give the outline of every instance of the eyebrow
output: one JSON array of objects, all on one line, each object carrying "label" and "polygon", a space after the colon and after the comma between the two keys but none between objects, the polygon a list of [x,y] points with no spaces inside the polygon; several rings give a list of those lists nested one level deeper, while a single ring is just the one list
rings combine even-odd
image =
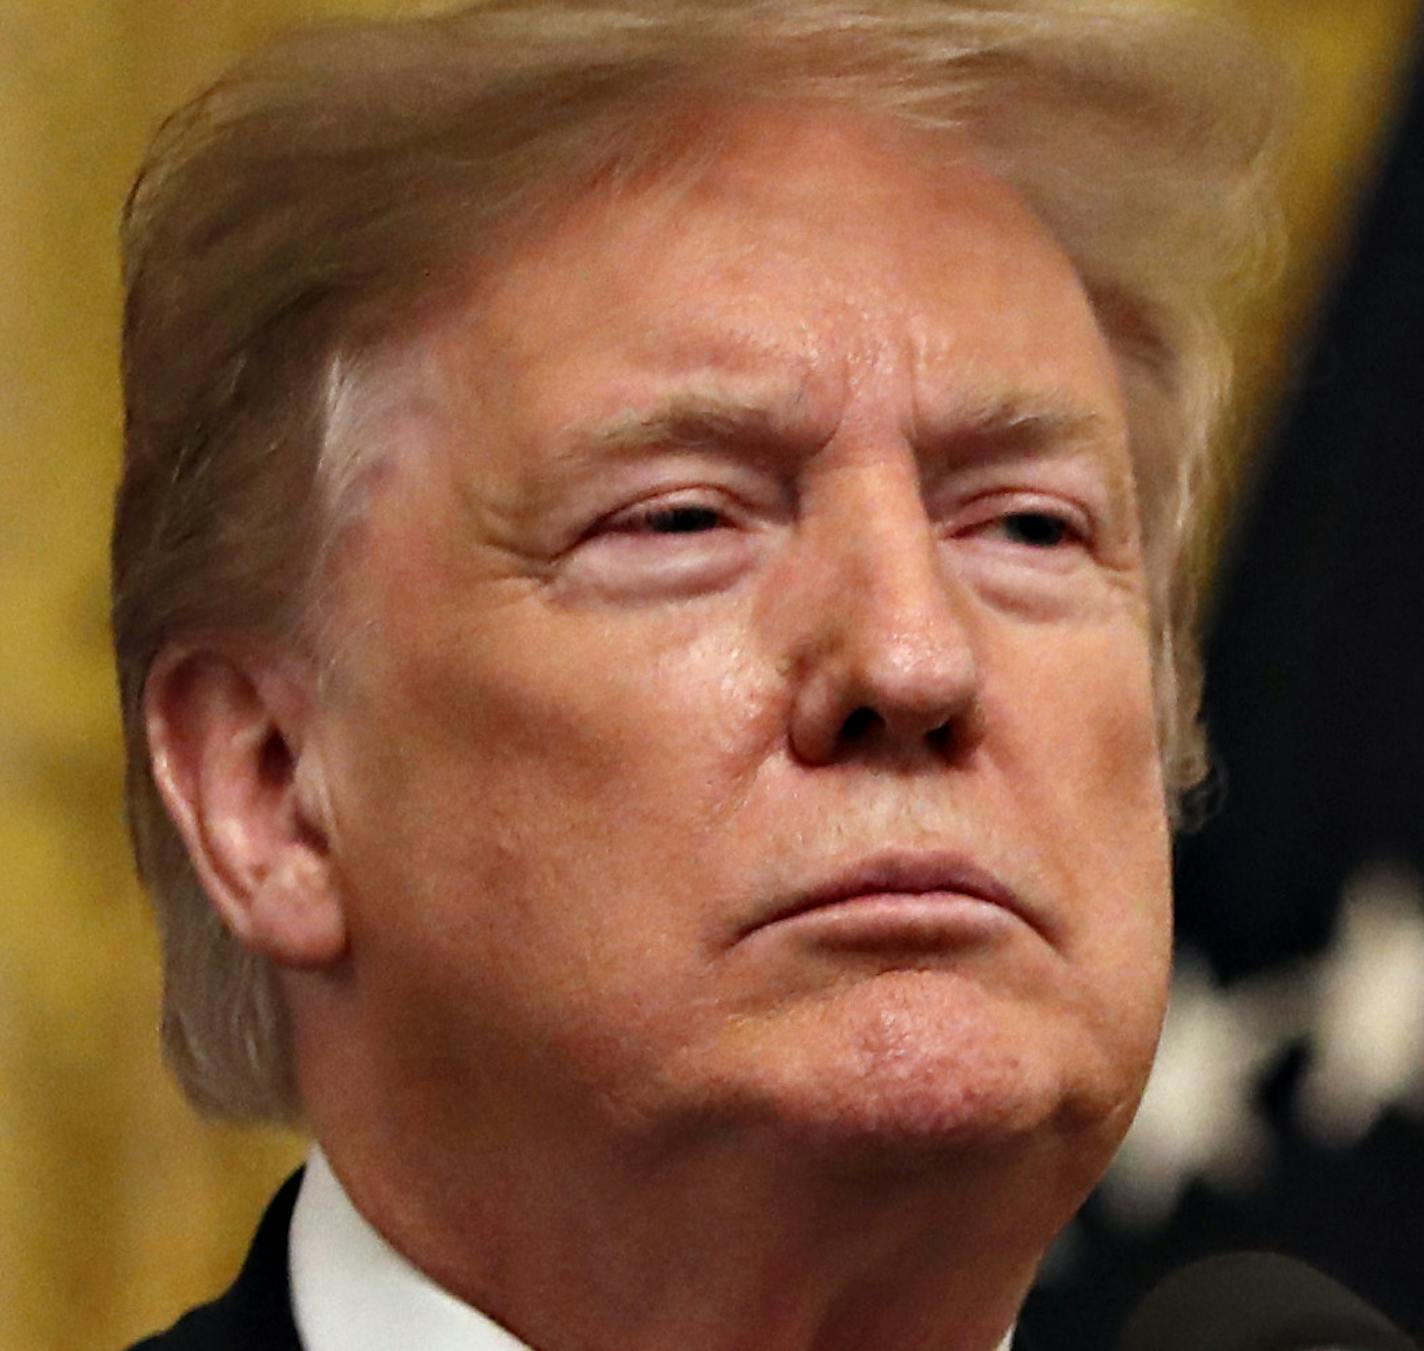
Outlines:
[{"label": "eyebrow", "polygon": [[940,452],[948,463],[960,457],[982,461],[1023,456],[1057,458],[1074,457],[1111,444],[1118,436],[1127,440],[1126,473],[1110,472],[1104,476],[1112,510],[1117,517],[1133,513],[1136,496],[1134,459],[1128,430],[1103,413],[1049,390],[1008,390],[957,397],[946,414],[919,418],[915,438],[921,454]]},{"label": "eyebrow", "polygon": [[934,445],[963,443],[1027,451],[1100,439],[1111,433],[1111,421],[1101,413],[1078,406],[1051,392],[1001,391],[955,400],[948,414],[918,419],[916,441]]},{"label": "eyebrow", "polygon": [[793,411],[797,398],[767,398],[755,393],[750,397],[703,391],[677,394],[651,409],[627,411],[594,426],[575,429],[559,443],[556,452],[559,458],[576,458],[585,454],[633,454],[652,448],[678,450],[734,449],[742,452],[771,451],[789,444],[814,448],[824,440],[808,423],[799,425]]}]

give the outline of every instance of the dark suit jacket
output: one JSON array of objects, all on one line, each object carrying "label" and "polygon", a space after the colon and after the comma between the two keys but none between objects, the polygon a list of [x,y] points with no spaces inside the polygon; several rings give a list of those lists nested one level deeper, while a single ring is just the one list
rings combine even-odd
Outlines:
[{"label": "dark suit jacket", "polygon": [[[300,1171],[287,1180],[266,1209],[245,1262],[233,1286],[218,1299],[187,1314],[168,1331],[146,1339],[132,1347],[129,1351],[302,1351],[291,1308],[288,1272],[288,1232],[301,1176]],[[1014,1351],[1031,1351],[1020,1332],[1014,1343]]]}]

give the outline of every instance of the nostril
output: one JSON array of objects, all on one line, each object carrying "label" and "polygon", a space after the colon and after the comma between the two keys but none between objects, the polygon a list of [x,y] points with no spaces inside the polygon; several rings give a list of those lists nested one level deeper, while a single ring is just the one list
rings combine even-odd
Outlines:
[{"label": "nostril", "polygon": [[883,720],[879,714],[869,707],[863,705],[854,709],[847,717],[842,728],[842,740],[851,743],[863,740],[883,725]]},{"label": "nostril", "polygon": [[[891,731],[910,733],[908,727],[896,728],[896,719],[888,718],[871,706],[862,705],[855,708],[845,719],[841,727],[839,741],[844,746],[861,745]],[[958,739],[953,719],[947,719],[933,726],[917,729],[923,737],[925,744],[933,750],[942,751]]]}]

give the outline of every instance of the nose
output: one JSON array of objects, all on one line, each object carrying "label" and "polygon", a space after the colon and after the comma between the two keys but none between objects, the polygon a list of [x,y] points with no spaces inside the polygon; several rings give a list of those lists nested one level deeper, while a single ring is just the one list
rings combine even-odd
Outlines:
[{"label": "nose", "polygon": [[792,589],[791,604],[802,611],[791,627],[801,635],[789,729],[792,750],[802,762],[818,765],[857,755],[962,757],[982,736],[981,675],[971,602],[926,514],[916,482],[863,484],[865,490],[815,524],[821,539],[803,562],[814,581]]}]

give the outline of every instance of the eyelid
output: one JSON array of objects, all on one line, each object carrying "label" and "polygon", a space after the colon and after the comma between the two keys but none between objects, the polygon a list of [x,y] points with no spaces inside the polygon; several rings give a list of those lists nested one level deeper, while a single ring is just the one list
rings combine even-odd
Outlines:
[{"label": "eyelid", "polygon": [[624,497],[622,504],[598,516],[582,532],[579,542],[621,532],[627,535],[636,533],[625,528],[627,523],[657,512],[682,508],[705,509],[725,518],[723,527],[748,527],[786,520],[792,509],[779,486],[745,475],[675,481],[661,485],[648,485],[641,497],[634,488]]},{"label": "eyelid", "polygon": [[628,531],[629,527],[647,523],[649,519],[660,514],[681,510],[704,511],[722,518],[725,525],[736,514],[734,505],[729,505],[726,494],[703,488],[675,490],[658,494],[619,509],[601,518],[590,530],[590,535]]},{"label": "eyelid", "polygon": [[[719,592],[737,583],[757,555],[754,526],[759,515],[733,492],[704,483],[649,491],[645,497],[623,496],[623,505],[597,516],[559,556],[559,579],[565,596],[644,601],[687,598]],[[642,521],[659,513],[690,509],[711,512],[715,522],[691,531],[660,531]]]},{"label": "eyelid", "polygon": [[1047,493],[1037,490],[999,490],[971,499],[954,522],[954,533],[963,533],[1019,515],[1045,515],[1061,521],[1079,542],[1090,542],[1097,536],[1096,519],[1093,513],[1081,503],[1056,493]]}]

